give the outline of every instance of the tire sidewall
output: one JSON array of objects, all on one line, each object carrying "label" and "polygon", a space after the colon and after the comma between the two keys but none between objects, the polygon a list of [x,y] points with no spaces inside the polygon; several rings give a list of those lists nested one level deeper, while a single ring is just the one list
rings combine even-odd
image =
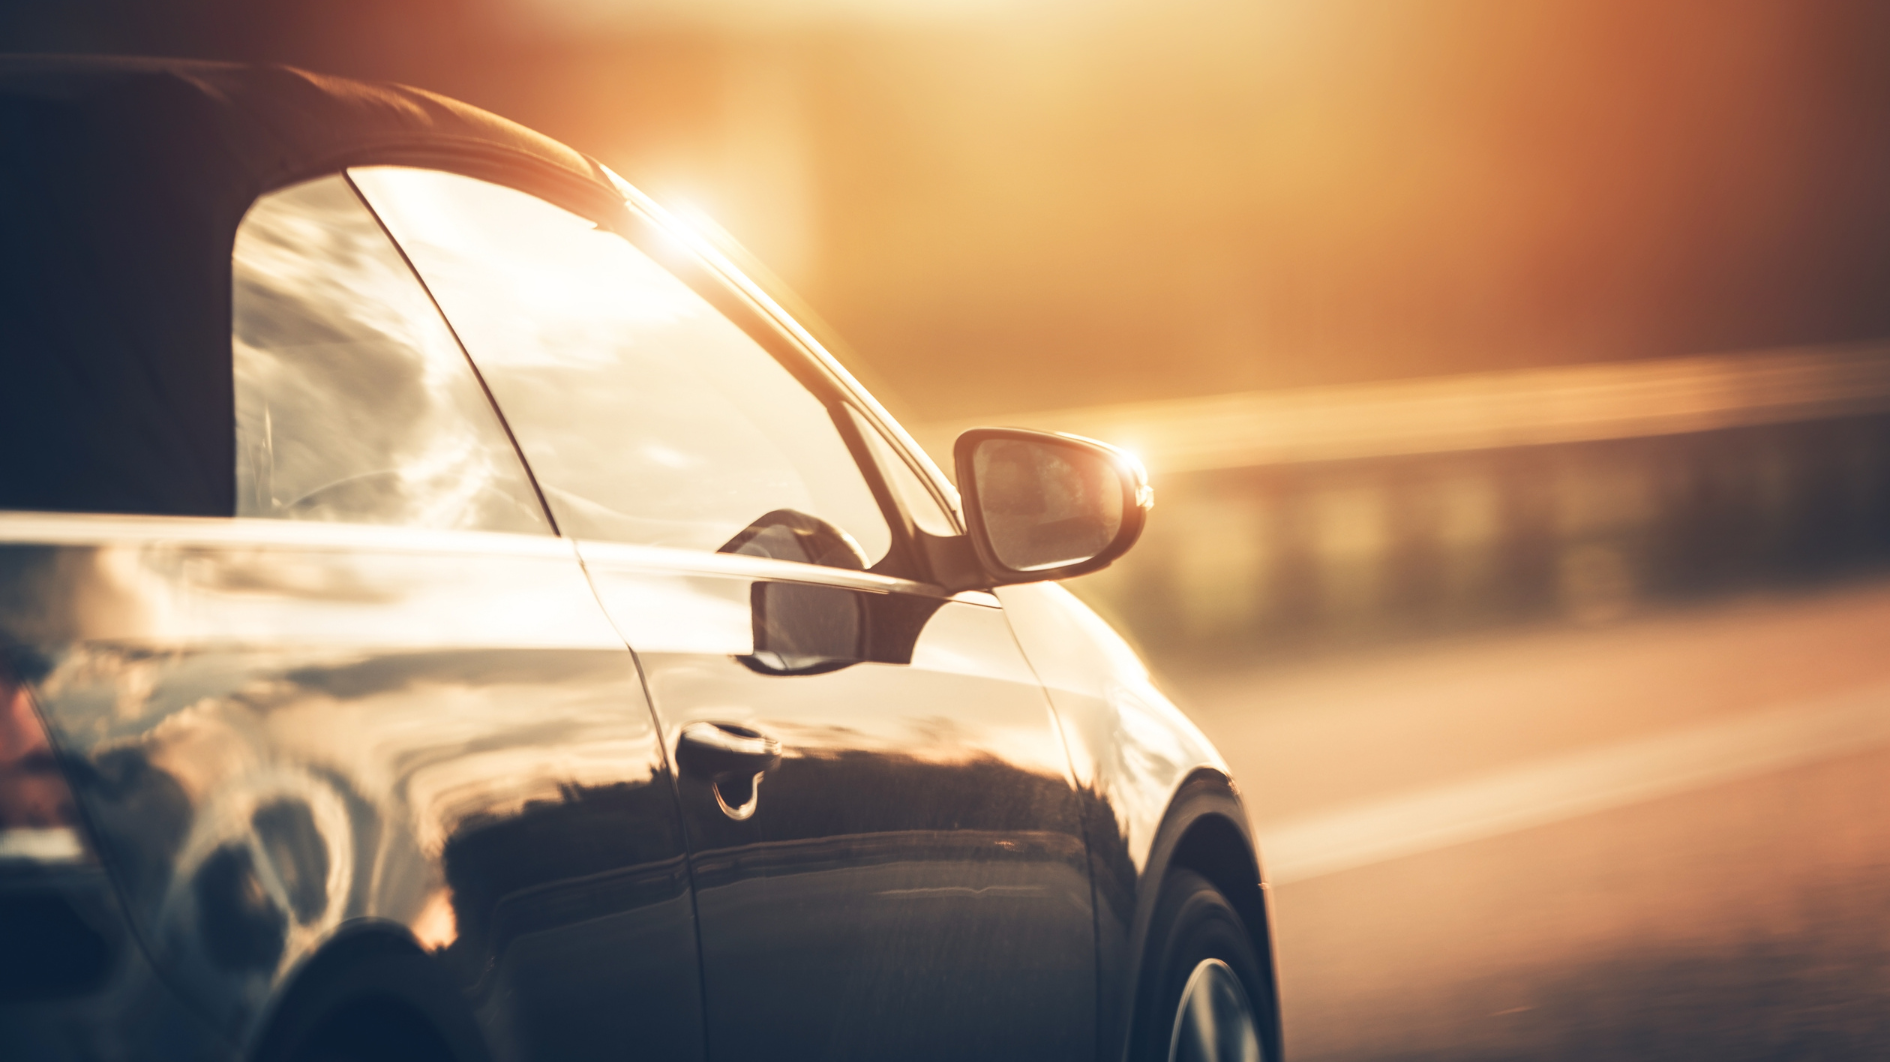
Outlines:
[{"label": "tire sidewall", "polygon": [[1186,984],[1199,963],[1210,958],[1225,962],[1239,978],[1253,1010],[1256,1032],[1264,1051],[1270,1019],[1263,992],[1266,981],[1244,923],[1229,902],[1207,878],[1187,869],[1174,869],[1166,876],[1151,920],[1143,967],[1143,984],[1129,1057],[1135,1062],[1167,1062],[1176,1011]]}]

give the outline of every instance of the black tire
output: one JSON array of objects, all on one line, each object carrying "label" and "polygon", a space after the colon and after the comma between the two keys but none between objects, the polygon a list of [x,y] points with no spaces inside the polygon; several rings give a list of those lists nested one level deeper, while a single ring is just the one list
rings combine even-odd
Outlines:
[{"label": "black tire", "polygon": [[441,972],[438,962],[399,940],[363,933],[338,942],[305,969],[253,1055],[254,1062],[490,1062],[490,1057],[464,999]]},{"label": "black tire", "polygon": [[327,1022],[290,1055],[294,1062],[454,1062],[452,1053],[438,1033],[413,1011],[391,1001],[371,1000],[356,1004]]},{"label": "black tire", "polygon": [[[1142,987],[1131,1053],[1134,1062],[1168,1062],[1204,1058],[1263,1059],[1272,1017],[1269,982],[1241,917],[1218,889],[1205,877],[1184,868],[1169,871],[1155,905],[1144,952]],[[1178,1011],[1192,980],[1198,1008],[1207,992],[1224,1007],[1244,1005],[1251,1020],[1251,1042],[1237,1033],[1223,1036],[1219,1053],[1185,1042],[1200,1029],[1194,1018],[1184,1023],[1181,1045],[1176,1045]]]}]

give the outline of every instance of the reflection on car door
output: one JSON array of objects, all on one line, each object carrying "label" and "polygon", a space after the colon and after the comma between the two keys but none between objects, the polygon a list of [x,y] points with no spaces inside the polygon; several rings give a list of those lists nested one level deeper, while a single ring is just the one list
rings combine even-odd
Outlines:
[{"label": "reflection on car door", "polygon": [[[821,571],[773,560],[653,557],[654,551],[586,542],[583,557],[610,613],[636,648],[656,707],[672,743],[691,723],[727,723],[778,737],[781,765],[753,779],[686,773],[679,778],[690,837],[714,1058],[1082,1058],[1088,1052],[1093,987],[1090,894],[1067,761],[1042,691],[1024,664],[1001,612],[984,594],[944,600],[894,580]],[[822,647],[823,611],[858,610],[887,660],[852,661],[844,643]],[[810,607],[784,610],[801,630],[769,630],[769,591],[818,588]],[[781,674],[754,658],[760,644],[793,639],[802,673]],[[823,669],[822,648],[844,652]]]},{"label": "reflection on car door", "polygon": [[619,235],[526,194],[450,174],[380,168],[353,174],[457,327],[532,467],[562,533],[575,537],[597,594],[638,657],[678,774],[698,911],[711,1055],[716,1058],[1087,1058],[1094,1038],[1094,952],[1091,902],[1076,795],[1056,720],[991,594],[948,595],[919,581],[910,536],[913,519],[870,463],[858,412],[819,380],[819,366],[770,351]]}]

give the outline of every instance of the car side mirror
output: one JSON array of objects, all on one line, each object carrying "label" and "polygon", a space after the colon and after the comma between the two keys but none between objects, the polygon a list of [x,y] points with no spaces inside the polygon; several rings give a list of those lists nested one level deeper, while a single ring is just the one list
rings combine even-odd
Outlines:
[{"label": "car side mirror", "polygon": [[771,675],[805,675],[825,673],[865,662],[910,664],[918,637],[944,601],[924,596],[880,593],[842,587],[759,579],[751,585],[754,651],[736,659],[755,672]]},{"label": "car side mirror", "polygon": [[1059,579],[1099,570],[1127,551],[1141,535],[1154,496],[1144,468],[1133,456],[1100,442],[1066,434],[1003,428],[978,428],[959,435],[953,451],[971,541],[981,563],[997,585]]}]

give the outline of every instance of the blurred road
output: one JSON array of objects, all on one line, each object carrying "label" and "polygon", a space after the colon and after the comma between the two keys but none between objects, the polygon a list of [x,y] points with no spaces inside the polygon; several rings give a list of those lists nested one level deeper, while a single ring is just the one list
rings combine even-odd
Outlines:
[{"label": "blurred road", "polygon": [[1605,628],[1514,633],[1218,674],[1171,673],[1170,687],[1231,761],[1251,810],[1274,888],[1288,1055],[1291,1060],[1890,1059],[1890,584],[1881,582],[1801,596],[1760,599],[1633,619]]}]

